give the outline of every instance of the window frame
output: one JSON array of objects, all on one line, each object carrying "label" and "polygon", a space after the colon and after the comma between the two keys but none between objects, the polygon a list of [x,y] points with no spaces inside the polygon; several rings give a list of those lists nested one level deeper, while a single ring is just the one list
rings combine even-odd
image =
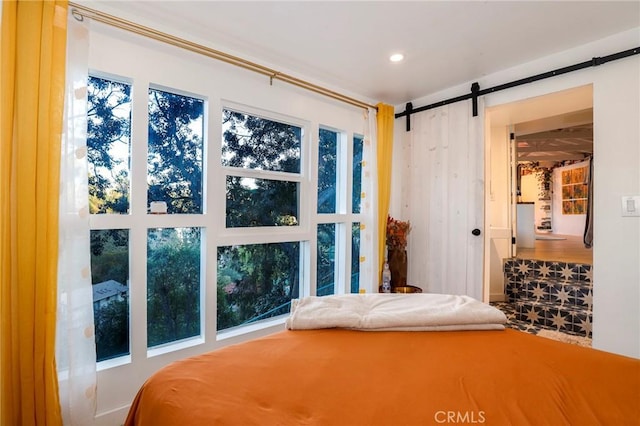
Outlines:
[{"label": "window frame", "polygon": [[[208,172],[208,142],[209,102],[208,97],[177,88],[173,88],[148,81],[134,81],[135,79],[89,69],[89,76],[125,83],[131,85],[131,125],[129,163],[129,212],[120,214],[89,214],[89,226],[91,230],[128,229],[129,236],[129,354],[98,362],[97,367],[98,371],[132,363],[135,354],[144,352],[148,358],[201,344],[205,341],[206,319],[206,234],[207,223],[206,216]],[[154,215],[147,212],[148,170],[147,160],[148,152],[148,99],[151,88],[175,94],[203,100],[202,170],[203,194],[202,213]],[[201,250],[200,299],[200,334],[195,336],[151,347],[147,346],[147,236],[148,229],[157,228],[186,228],[188,227],[200,228],[202,235],[200,244]]]},{"label": "window frame", "polygon": [[[226,227],[226,195],[223,196],[224,203],[218,203],[219,246],[234,245],[234,241],[243,240],[243,244],[252,243],[258,243],[304,241],[308,240],[310,225],[310,212],[308,204],[303,201],[309,198],[310,193],[309,156],[311,142],[309,137],[311,125],[309,121],[279,113],[226,100],[222,100],[219,112],[220,120],[224,110],[228,110],[299,127],[303,130],[300,145],[300,173],[283,172],[266,170],[252,169],[222,165],[220,160],[222,149],[222,128],[217,143],[218,159],[217,164],[220,169],[221,176],[218,188],[221,194],[226,194],[226,176],[235,176],[251,178],[294,182],[299,185],[298,202],[298,226],[285,226],[235,227],[230,228]],[[275,230],[279,231],[274,234]]]},{"label": "window frame", "polygon": [[[219,169],[217,190],[223,202],[217,203],[216,242],[214,249],[217,257],[217,247],[230,246],[294,242],[299,243],[299,296],[303,297],[311,294],[310,249],[315,243],[315,237],[310,230],[312,225],[310,204],[303,201],[311,197],[310,155],[313,143],[310,137],[312,125],[310,121],[228,100],[221,100],[218,117],[220,123],[219,140],[215,141],[216,157],[211,164]],[[222,154],[222,119],[224,110],[228,110],[299,127],[302,129],[300,144],[300,172],[296,173],[244,168],[223,165],[220,159]],[[298,226],[290,226],[226,227],[226,180],[228,176],[233,176],[294,182],[298,183]],[[243,326],[216,331],[216,340],[223,340],[266,328],[274,324],[284,324],[284,316],[280,315]]]},{"label": "window frame", "polygon": [[[364,136],[355,132],[339,129],[330,125],[320,124],[315,133],[314,155],[315,159],[314,193],[317,203],[318,185],[318,164],[320,136],[320,129],[337,132],[336,163],[336,213],[317,213],[317,204],[314,208],[315,230],[322,224],[335,224],[335,248],[334,275],[335,279],[334,286],[334,294],[345,294],[351,292],[352,230],[353,223],[363,223],[362,207],[359,213],[353,213],[352,201],[353,181],[353,141],[356,136],[364,140]],[[310,293],[316,295],[317,276],[317,237],[312,249],[312,283],[315,283]]]},{"label": "window frame", "polygon": [[[145,147],[146,149],[147,166],[145,183],[148,190],[149,185],[148,178],[148,123],[149,91],[156,90],[180,96],[203,100],[202,132],[201,173],[202,189],[201,213],[189,213],[183,215],[202,215],[206,214],[207,198],[207,177],[209,172],[208,157],[209,136],[208,132],[209,112],[209,98],[205,95],[201,95],[185,90],[170,87],[165,85],[148,82],[147,87],[146,103],[147,107],[146,124],[147,133],[144,140],[146,141]],[[150,202],[146,196],[146,206],[150,208]],[[133,150],[130,156],[133,157]]]},{"label": "window frame", "polygon": [[[283,317],[274,317],[245,326],[217,331],[215,320],[216,306],[215,285],[205,282],[217,275],[215,267],[208,266],[217,264],[217,248],[221,246],[289,242],[298,242],[300,246],[300,297],[316,294],[317,250],[317,227],[322,224],[335,224],[335,275],[334,294],[350,293],[351,281],[351,224],[362,222],[361,213],[352,213],[353,153],[353,137],[362,135],[324,125],[314,125],[309,121],[229,101],[221,101],[218,118],[210,114],[211,106],[206,96],[149,82],[145,86],[121,77],[114,81],[126,81],[132,88],[130,175],[131,180],[129,213],[116,215],[90,215],[90,229],[129,229],[130,283],[143,282],[146,285],[130,285],[129,317],[130,321],[130,354],[99,362],[99,368],[108,368],[132,362],[134,353],[143,352],[150,358],[203,344],[210,338],[207,330],[211,329],[216,341],[244,335],[285,321]],[[202,214],[154,215],[147,213],[147,165],[148,93],[151,88],[204,100],[203,135],[203,210]],[[199,335],[153,347],[147,347],[146,307],[147,285],[146,247],[148,230],[154,228],[177,228],[181,227],[199,227],[202,233],[201,250],[201,277],[200,300],[201,331]],[[211,121],[217,118],[221,119],[224,108],[235,111],[298,126],[302,129],[300,152],[300,174],[225,166],[221,165],[222,135],[221,122],[219,138],[210,138]],[[226,228],[226,179],[228,175],[297,182],[299,186],[299,222],[297,226],[272,226]],[[317,166],[320,128],[337,132],[337,148],[336,213],[317,213],[317,172],[311,165]],[[144,101],[136,103],[137,93],[144,90]],[[92,71],[90,75],[102,78],[113,77]],[[139,300],[145,300],[145,312],[140,312]],[[215,179],[217,191],[208,190]],[[211,215],[217,218],[215,226],[211,226]],[[141,102],[145,108],[144,114],[140,110]],[[142,131],[144,143],[140,143]],[[135,259],[146,259],[142,263]],[[225,203],[215,202],[222,199]]]},{"label": "window frame", "polygon": [[[130,86],[130,91],[129,95],[130,101],[130,107],[129,142],[129,160],[130,160],[133,147],[133,128],[134,84],[134,78],[130,77],[125,77],[117,74],[91,69],[87,71],[88,79],[93,78],[108,80],[122,84],[126,84]],[[128,212],[122,213],[90,213],[89,216],[100,215],[107,216],[116,215],[127,216],[131,214],[132,207],[131,203],[133,179],[132,174],[132,166],[129,161],[128,168],[129,187],[128,190],[129,199],[128,204]],[[88,127],[86,136],[88,137]],[[87,90],[88,88],[88,81],[87,83]]]}]

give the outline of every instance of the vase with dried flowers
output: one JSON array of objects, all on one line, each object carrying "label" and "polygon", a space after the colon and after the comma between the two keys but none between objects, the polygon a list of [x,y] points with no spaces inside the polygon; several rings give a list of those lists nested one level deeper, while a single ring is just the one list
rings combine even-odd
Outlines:
[{"label": "vase with dried flowers", "polygon": [[411,228],[409,221],[400,221],[388,215],[386,230],[387,260],[391,274],[391,284],[392,288],[399,287],[403,287],[407,286],[407,269],[408,265],[406,248],[407,244],[407,238]]}]

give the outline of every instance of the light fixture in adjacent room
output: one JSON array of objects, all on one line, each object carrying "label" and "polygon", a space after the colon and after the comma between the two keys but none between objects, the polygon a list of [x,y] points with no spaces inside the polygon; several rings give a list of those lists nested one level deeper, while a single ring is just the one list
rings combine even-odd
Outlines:
[{"label": "light fixture in adjacent room", "polygon": [[390,61],[395,63],[400,62],[404,59],[404,55],[400,53],[394,53],[396,54],[392,54],[389,58]]}]

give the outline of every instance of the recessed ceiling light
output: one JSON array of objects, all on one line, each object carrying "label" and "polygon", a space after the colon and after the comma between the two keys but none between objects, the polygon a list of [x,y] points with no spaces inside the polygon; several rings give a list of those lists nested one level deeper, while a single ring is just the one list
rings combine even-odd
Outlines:
[{"label": "recessed ceiling light", "polygon": [[400,53],[396,53],[396,54],[391,55],[389,59],[392,62],[399,62],[403,60],[404,59],[404,55]]}]

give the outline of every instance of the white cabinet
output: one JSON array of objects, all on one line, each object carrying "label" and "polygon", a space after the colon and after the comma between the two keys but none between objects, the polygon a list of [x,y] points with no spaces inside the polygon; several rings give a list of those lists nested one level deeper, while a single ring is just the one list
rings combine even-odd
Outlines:
[{"label": "white cabinet", "polygon": [[517,203],[517,224],[516,245],[520,248],[535,248],[535,204],[531,201],[526,203]]}]

